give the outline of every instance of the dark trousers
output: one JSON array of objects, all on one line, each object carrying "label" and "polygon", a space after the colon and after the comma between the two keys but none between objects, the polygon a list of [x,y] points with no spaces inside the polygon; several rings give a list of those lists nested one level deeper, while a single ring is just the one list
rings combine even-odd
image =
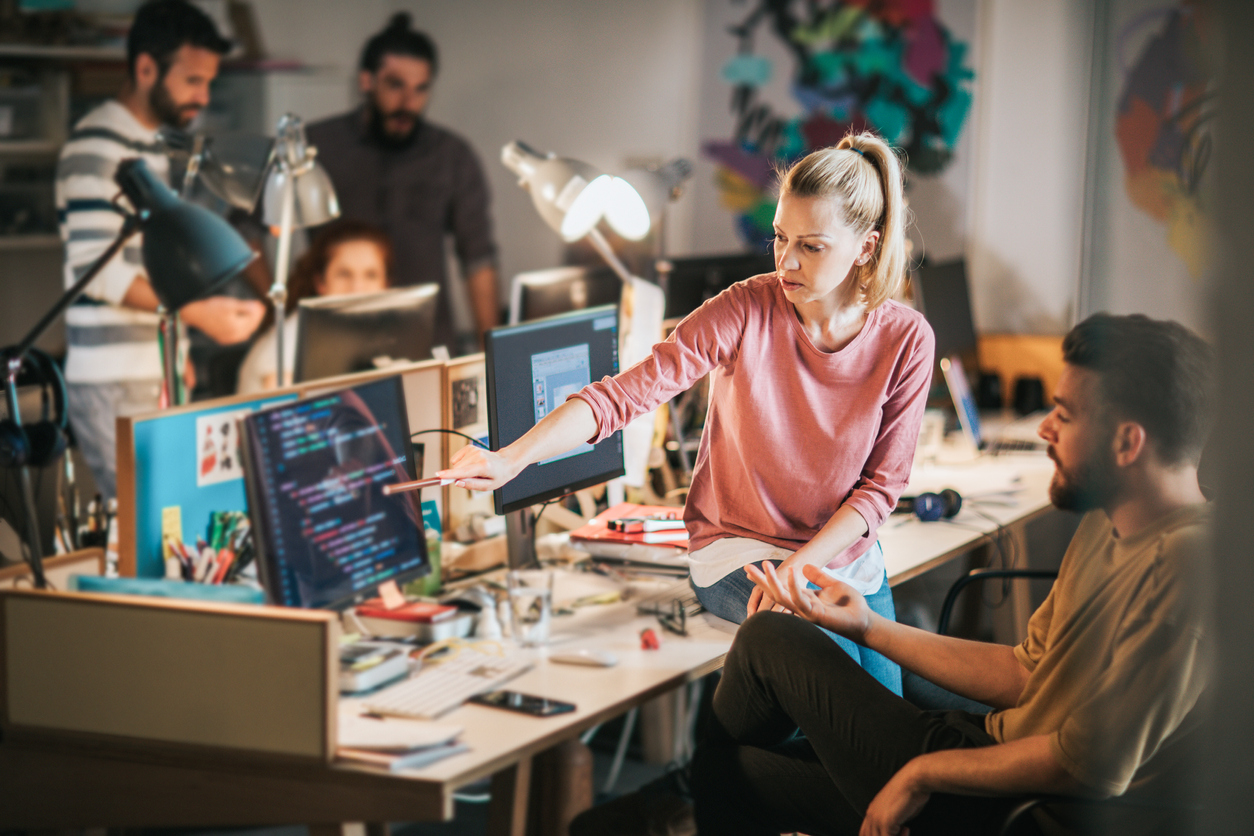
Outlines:
[{"label": "dark trousers", "polygon": [[[937,750],[986,746],[996,742],[984,731],[983,718],[963,711],[924,711],[890,692],[855,663],[821,629],[795,616],[762,612],[744,621],[737,634],[713,700],[713,722],[693,762],[693,789],[698,830],[704,836],[731,834],[776,834],[799,831],[809,834],[856,834],[870,802],[889,779],[912,757]],[[911,834],[994,832],[1016,800],[935,794],[911,827]]]}]

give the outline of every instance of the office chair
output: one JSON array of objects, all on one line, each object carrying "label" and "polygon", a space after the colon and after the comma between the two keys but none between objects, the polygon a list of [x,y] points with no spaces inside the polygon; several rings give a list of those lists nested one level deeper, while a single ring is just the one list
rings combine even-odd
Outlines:
[{"label": "office chair", "polygon": [[[1033,811],[1040,810],[1056,821],[1069,821],[1073,825],[1080,822],[1081,832],[1101,833],[1170,834],[1188,832],[1187,826],[1202,810],[1197,804],[1183,804],[1169,800],[1118,797],[1098,800],[1071,796],[1041,795],[1026,798],[1009,812],[999,831],[1000,836],[1042,836],[1045,832],[1032,815]],[[953,609],[962,591],[971,584],[996,579],[1057,579],[1057,570],[1023,569],[974,569],[954,582],[946,595],[938,623],[938,634],[947,635]],[[1129,817],[1136,818],[1135,824],[1128,821]]]}]

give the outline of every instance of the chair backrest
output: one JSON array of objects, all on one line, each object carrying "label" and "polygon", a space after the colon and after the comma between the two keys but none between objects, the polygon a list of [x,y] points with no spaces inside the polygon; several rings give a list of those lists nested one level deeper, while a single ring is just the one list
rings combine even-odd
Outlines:
[{"label": "chair backrest", "polygon": [[997,578],[1010,579],[1024,578],[1029,579],[1057,579],[1057,570],[1009,569],[976,569],[956,580],[949,590],[944,601],[938,623],[937,634],[947,635],[952,611],[960,593],[970,584]]}]

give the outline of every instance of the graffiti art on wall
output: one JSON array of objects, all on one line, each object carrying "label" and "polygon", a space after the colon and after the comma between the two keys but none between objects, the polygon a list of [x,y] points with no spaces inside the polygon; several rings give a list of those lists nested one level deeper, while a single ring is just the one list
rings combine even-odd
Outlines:
[{"label": "graffiti art on wall", "polygon": [[[871,129],[905,150],[911,173],[932,175],[947,167],[970,108],[972,71],[966,64],[968,45],[955,40],[935,15],[934,0],[755,0],[745,5],[749,12],[728,31],[737,42],[737,55],[722,68],[722,79],[732,86],[731,107],[736,122],[733,138],[704,143],[703,153],[718,164],[717,185],[724,205],[736,214],[740,234],[747,244],[756,245],[771,233],[775,202],[773,193],[774,165],[787,163],[815,149],[834,144],[851,130]],[[778,68],[754,49],[762,38],[778,38],[791,57],[790,92],[801,108],[801,115],[788,119],[777,114],[761,92]]]},{"label": "graffiti art on wall", "polygon": [[[1117,44],[1125,75],[1117,106],[1115,133],[1124,168],[1126,193],[1133,204],[1167,227],[1168,244],[1180,256],[1193,278],[1200,277],[1207,265],[1208,223],[1200,185],[1211,156],[1210,128],[1215,114],[1215,90],[1204,62],[1205,3],[1187,1],[1176,6],[1152,10],[1130,20],[1119,32]],[[1149,25],[1157,26],[1139,54],[1132,61],[1124,60],[1125,46]]]}]

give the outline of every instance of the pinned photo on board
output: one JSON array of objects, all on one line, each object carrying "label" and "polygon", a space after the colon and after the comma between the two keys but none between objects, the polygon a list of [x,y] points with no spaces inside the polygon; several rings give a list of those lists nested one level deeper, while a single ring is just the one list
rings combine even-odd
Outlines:
[{"label": "pinned photo on board", "polygon": [[197,486],[201,487],[242,478],[243,474],[239,452],[239,436],[237,422],[253,410],[244,409],[199,416],[196,421],[197,467]]}]

